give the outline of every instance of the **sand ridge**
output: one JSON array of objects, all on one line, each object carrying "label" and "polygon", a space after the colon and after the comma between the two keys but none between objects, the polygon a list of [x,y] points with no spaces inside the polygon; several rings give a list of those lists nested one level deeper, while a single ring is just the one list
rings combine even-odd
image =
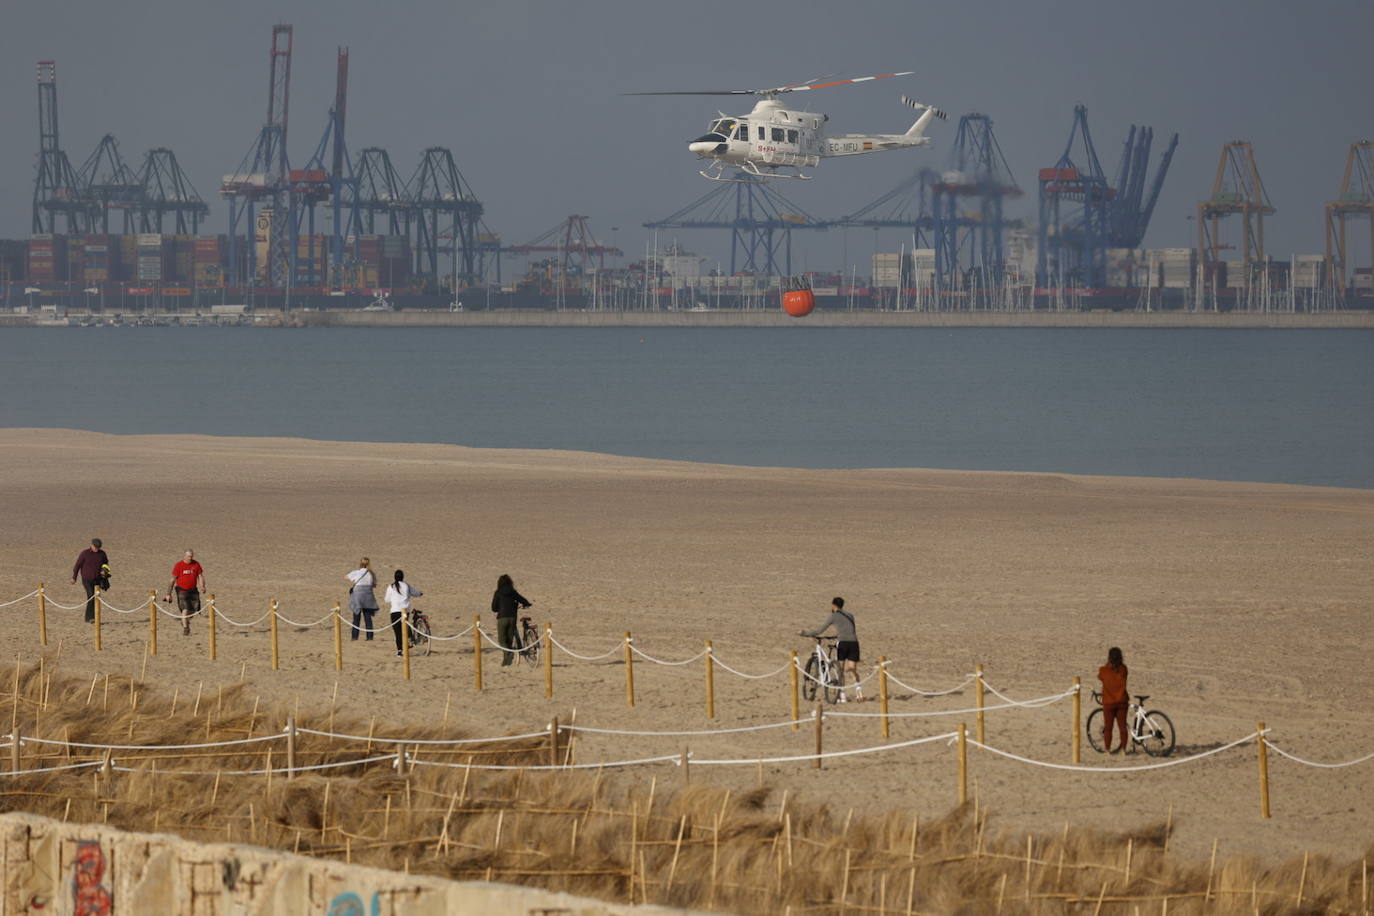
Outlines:
[{"label": "sand ridge", "polygon": [[[628,629],[645,652],[673,660],[695,655],[710,638],[720,659],[751,674],[776,669],[839,593],[857,613],[866,667],[885,654],[901,679],[926,690],[953,686],[981,662],[990,682],[1020,699],[1060,692],[1078,674],[1090,685],[1109,644],[1124,648],[1134,687],[1175,719],[1183,752],[1206,750],[1246,734],[1263,718],[1280,746],[1319,761],[1345,760],[1374,750],[1374,676],[1364,658],[1374,580],[1374,491],[1239,483],[928,470],[823,471],[702,465],[567,452],[481,450],[454,446],[181,436],[114,436],[76,431],[0,429],[0,467],[8,524],[0,528],[0,602],[47,582],[54,600],[73,605],[81,592],[67,583],[72,561],[91,536],[103,537],[116,572],[111,602],[129,608],[163,587],[182,548],[194,547],[225,613],[251,621],[276,597],[294,620],[314,620],[347,595],[343,575],[366,553],[385,577],[399,565],[420,588],[437,634],[454,634],[486,611],[497,574],[508,572],[565,644],[589,655],[611,648]],[[1126,825],[1162,820],[1173,803],[1179,852],[1203,856],[1219,836],[1221,854],[1360,853],[1374,838],[1374,763],[1332,772],[1272,761],[1275,818],[1260,821],[1253,747],[1187,766],[1131,775],[1067,774],[975,754],[970,768],[996,824],[1010,831],[1056,830],[1062,822]],[[388,639],[347,644],[338,702],[346,713],[400,722],[436,716],[445,702],[479,734],[542,727],[551,715],[614,728],[693,729],[774,722],[787,716],[786,679],[744,680],[716,671],[718,720],[705,720],[701,663],[674,669],[636,665],[637,706],[627,709],[618,655],[597,663],[558,658],[555,699],[545,700],[540,672],[501,668],[486,654],[487,690],[472,690],[470,642],[444,643],[403,682]],[[235,681],[244,663],[252,689],[269,698],[327,705],[336,679],[329,631],[283,632],[281,672],[268,670],[266,625],[246,635],[221,631],[219,662],[206,662],[203,624],[189,638],[164,627],[147,675],[171,688]],[[801,764],[766,766],[766,778],[811,797],[877,811],[898,805],[938,814],[954,800],[952,751],[924,749],[838,761],[819,773]],[[99,656],[77,612],[53,612],[51,657],[61,639],[63,670],[138,672],[143,662],[147,618],[111,614]],[[989,714],[990,743],[1038,759],[1068,762],[1070,706]],[[810,734],[788,730],[687,741],[699,756],[770,756],[809,751]],[[577,751],[583,761],[681,751],[685,739],[583,738]],[[31,659],[38,649],[31,602],[11,609],[0,650]],[[826,741],[834,749],[880,743],[876,722],[832,723]],[[893,712],[971,706],[969,689],[937,701],[894,691]],[[941,732],[959,720],[908,720],[894,725],[893,740]],[[720,784],[753,785],[754,767],[693,773]]]}]

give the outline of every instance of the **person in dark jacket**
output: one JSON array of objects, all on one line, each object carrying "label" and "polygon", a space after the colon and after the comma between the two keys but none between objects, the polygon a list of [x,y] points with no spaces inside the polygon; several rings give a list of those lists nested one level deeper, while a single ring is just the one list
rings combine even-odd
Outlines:
[{"label": "person in dark jacket", "polygon": [[515,588],[510,575],[502,574],[498,579],[497,586],[492,599],[491,610],[497,617],[497,642],[504,650],[502,666],[511,665],[515,659],[513,648],[516,644],[518,610],[530,607],[532,603],[521,595]]},{"label": "person in dark jacket", "polygon": [[857,702],[864,701],[857,671],[857,664],[860,660],[860,651],[855,622],[852,612],[844,610],[845,603],[843,598],[836,596],[832,601],[830,615],[817,628],[801,631],[800,635],[813,638],[818,637],[827,630],[833,627],[837,636],[836,659],[842,664],[838,682],[839,690],[838,702],[847,702],[844,687],[846,673],[852,677]]},{"label": "person in dark jacket", "polygon": [[[89,623],[94,621],[94,601],[95,589],[102,581],[102,576],[107,574],[102,568],[108,565],[108,556],[102,548],[102,541],[98,538],[92,538],[90,547],[79,554],[73,567],[71,583],[75,584],[79,578],[85,590],[87,598],[85,606],[85,621]],[[105,585],[108,586],[108,579],[104,579]]]}]

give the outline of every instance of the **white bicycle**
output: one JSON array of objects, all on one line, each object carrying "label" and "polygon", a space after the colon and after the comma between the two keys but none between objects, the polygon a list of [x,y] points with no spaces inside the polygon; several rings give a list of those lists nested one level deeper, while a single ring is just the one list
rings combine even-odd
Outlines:
[{"label": "white bicycle", "polygon": [[814,701],[822,690],[825,702],[836,703],[841,695],[840,679],[842,675],[842,663],[835,658],[837,637],[812,637],[815,641],[815,647],[804,668],[805,675],[802,686],[802,696],[809,701]]},{"label": "white bicycle", "polygon": [[[1158,710],[1146,710],[1143,705],[1149,695],[1138,695],[1129,702],[1127,716],[1127,732],[1133,744],[1139,746],[1150,756],[1168,756],[1175,747],[1175,732],[1171,721],[1167,715]],[[1085,725],[1090,746],[1099,753],[1104,752],[1103,729],[1105,723],[1100,692],[1092,691],[1092,697],[1100,706],[1089,714]]]}]

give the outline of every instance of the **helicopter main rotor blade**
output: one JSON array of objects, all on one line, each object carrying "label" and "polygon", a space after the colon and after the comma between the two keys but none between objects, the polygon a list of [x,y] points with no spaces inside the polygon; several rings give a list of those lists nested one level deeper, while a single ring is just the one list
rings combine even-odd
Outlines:
[{"label": "helicopter main rotor blade", "polygon": [[637,92],[627,92],[621,94],[628,96],[697,95],[756,95],[772,97],[782,93],[813,90],[882,79],[914,75],[914,70],[894,73],[869,76],[826,82],[809,81],[805,83],[765,89],[692,90],[680,90]]},{"label": "helicopter main rotor blade", "polygon": [[882,79],[914,75],[914,71],[892,73],[847,79],[822,83],[807,83],[784,87],[770,91],[779,92],[804,91]]},{"label": "helicopter main rotor blade", "polygon": [[627,96],[656,96],[679,95],[750,95],[759,94],[772,90],[674,90],[670,91],[625,92],[620,94]]}]

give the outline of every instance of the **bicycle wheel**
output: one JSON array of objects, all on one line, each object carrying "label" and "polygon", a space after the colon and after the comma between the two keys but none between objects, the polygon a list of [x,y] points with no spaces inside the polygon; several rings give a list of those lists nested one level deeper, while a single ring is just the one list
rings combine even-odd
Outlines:
[{"label": "bicycle wheel", "polygon": [[832,704],[837,703],[842,691],[839,684],[839,680],[843,670],[840,663],[832,659],[828,666],[825,687],[825,701]]},{"label": "bicycle wheel", "polygon": [[813,655],[807,659],[804,671],[805,675],[802,682],[801,689],[803,698],[808,701],[814,701],[817,695],[820,677],[817,657]]},{"label": "bicycle wheel", "polygon": [[426,655],[430,654],[432,644],[430,639],[431,631],[429,623],[426,617],[422,615],[417,615],[411,622],[410,638],[412,649],[412,654]]},{"label": "bicycle wheel", "polygon": [[521,658],[532,666],[538,664],[540,649],[539,635],[536,628],[532,626],[525,626],[521,633],[521,642],[524,647],[521,651]]},{"label": "bicycle wheel", "polygon": [[1148,755],[1160,757],[1168,756],[1175,747],[1175,732],[1171,720],[1163,713],[1157,710],[1151,710],[1144,713],[1144,721],[1141,725],[1141,734],[1132,736],[1136,743],[1142,747]]},{"label": "bicycle wheel", "polygon": [[1099,753],[1104,753],[1103,736],[1104,721],[1102,708],[1098,707],[1089,714],[1085,726],[1088,743],[1093,750]]}]

